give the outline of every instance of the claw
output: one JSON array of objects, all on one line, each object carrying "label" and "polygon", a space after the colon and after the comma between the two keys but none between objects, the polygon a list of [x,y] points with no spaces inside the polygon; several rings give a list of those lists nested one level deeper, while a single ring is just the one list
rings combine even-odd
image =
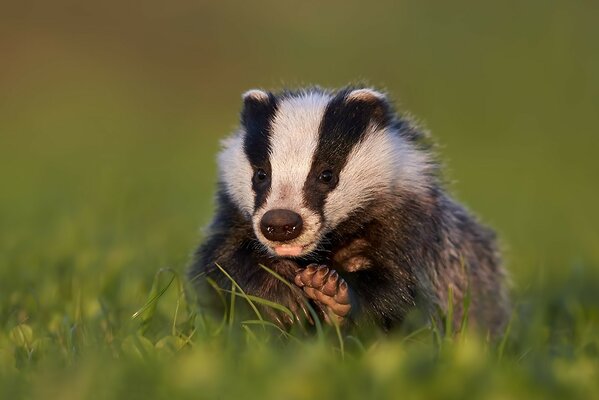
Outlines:
[{"label": "claw", "polygon": [[299,271],[296,275],[296,281],[297,283],[297,278],[299,275],[299,281],[302,283],[297,285],[300,287],[307,286],[311,285],[311,282],[314,274],[316,273],[317,269],[313,263],[306,268],[302,270]]},{"label": "claw", "polygon": [[[303,296],[299,295],[296,299],[296,301],[290,308],[295,317],[295,321],[296,320],[301,323],[304,319],[313,326],[314,322],[309,311],[307,307],[307,299]],[[301,316],[303,312],[303,317]]]},{"label": "claw", "polygon": [[310,313],[306,305],[306,301],[303,299],[301,300],[300,301],[300,306],[305,316],[307,321],[312,325],[314,325],[314,322]]},{"label": "claw", "polygon": [[299,287],[301,288],[301,287],[305,286],[305,284],[302,280],[302,275],[301,277],[302,271],[299,272],[299,273],[295,275],[294,279],[294,283]]},{"label": "claw", "polygon": [[314,275],[311,282],[311,286],[317,288],[319,288],[323,286],[328,273],[329,273],[329,268],[325,266],[321,266],[318,270]]},{"label": "claw", "polygon": [[328,296],[333,296],[337,293],[338,289],[338,275],[336,271],[332,271],[329,275],[327,280],[326,282],[321,289],[322,292]]},{"label": "claw", "polygon": [[347,283],[343,281],[339,284],[339,288],[338,291],[334,296],[334,300],[339,303],[342,304],[350,304],[349,291]]},{"label": "claw", "polygon": [[286,325],[283,322],[278,315],[276,315],[273,317],[275,321],[281,328],[286,329]]},{"label": "claw", "polygon": [[336,283],[339,277],[337,271],[333,270],[329,276],[329,281],[332,281]]}]

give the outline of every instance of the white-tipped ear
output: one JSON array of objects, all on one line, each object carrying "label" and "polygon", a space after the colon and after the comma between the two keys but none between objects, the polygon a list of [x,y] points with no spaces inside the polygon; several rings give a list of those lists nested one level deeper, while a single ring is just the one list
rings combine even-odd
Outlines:
[{"label": "white-tipped ear", "polygon": [[250,101],[266,102],[270,99],[268,93],[262,90],[256,89],[252,89],[250,90],[245,92],[242,96],[242,97],[245,102]]},{"label": "white-tipped ear", "polygon": [[363,88],[361,89],[357,89],[352,91],[347,95],[346,99],[349,101],[359,101],[372,102],[384,100],[385,96],[381,93],[372,89],[368,88]]}]

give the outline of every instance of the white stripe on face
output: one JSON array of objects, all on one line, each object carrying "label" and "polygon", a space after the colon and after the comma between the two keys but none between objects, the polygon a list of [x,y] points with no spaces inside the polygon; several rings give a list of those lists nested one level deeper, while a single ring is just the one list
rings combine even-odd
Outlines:
[{"label": "white stripe on face", "polygon": [[272,253],[276,251],[272,248],[275,244],[267,240],[262,234],[259,227],[261,218],[267,211],[275,209],[289,209],[299,214],[303,221],[302,235],[288,243],[302,250],[297,255],[308,253],[317,246],[320,238],[322,224],[320,216],[305,206],[303,196],[303,187],[311,168],[312,160],[318,144],[319,128],[321,121],[330,97],[322,93],[308,92],[300,95],[281,100],[271,126],[270,146],[271,184],[270,192],[264,205],[257,210],[253,217],[254,232],[259,239]]},{"label": "white stripe on face", "polygon": [[252,215],[254,206],[255,196],[252,187],[252,182],[253,170],[247,157],[244,150],[244,136],[245,132],[241,131],[226,139],[222,143],[223,149],[218,156],[219,175],[224,183],[226,191],[243,213],[248,217]]},{"label": "white stripe on face", "polygon": [[318,145],[319,127],[330,96],[320,93],[309,92],[297,97],[292,97],[281,101],[271,125],[270,148],[270,160],[272,173],[271,180],[271,191],[263,208],[267,210],[281,208],[287,208],[299,213],[303,207],[303,187],[311,167],[312,159]]}]

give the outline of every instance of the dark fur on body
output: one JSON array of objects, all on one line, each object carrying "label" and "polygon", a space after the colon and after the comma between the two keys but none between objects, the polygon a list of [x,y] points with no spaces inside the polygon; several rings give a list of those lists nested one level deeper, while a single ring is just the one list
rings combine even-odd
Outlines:
[{"label": "dark fur on body", "polygon": [[[505,325],[508,311],[508,301],[504,286],[504,276],[493,232],[480,224],[467,211],[447,195],[438,176],[438,168],[435,164],[426,176],[426,191],[412,191],[407,188],[373,197],[367,205],[358,209],[325,236],[316,251],[307,256],[291,260],[272,256],[261,247],[253,229],[252,222],[239,210],[221,183],[217,197],[217,212],[206,239],[197,251],[190,272],[191,279],[198,283],[204,276],[211,277],[221,288],[231,288],[231,283],[214,264],[223,267],[247,293],[280,303],[295,311],[304,300],[301,290],[292,290],[258,265],[262,264],[273,269],[292,283],[298,269],[313,263],[333,267],[347,282],[352,294],[352,321],[370,321],[387,330],[399,325],[410,311],[417,307],[424,309],[432,316],[438,308],[446,310],[449,299],[449,287],[453,294],[454,320],[457,324],[462,318],[464,298],[469,291],[471,298],[469,313],[471,324],[495,334]],[[369,111],[388,124],[393,124],[398,134],[422,151],[431,151],[422,144],[423,134],[408,121],[395,116],[386,102],[384,107]]]}]

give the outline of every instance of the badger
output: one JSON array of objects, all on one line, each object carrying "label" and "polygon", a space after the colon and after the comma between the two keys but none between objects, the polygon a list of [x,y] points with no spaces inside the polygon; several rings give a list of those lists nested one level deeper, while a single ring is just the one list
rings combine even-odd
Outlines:
[{"label": "badger", "polygon": [[271,309],[270,318],[286,327],[305,319],[313,321],[306,305],[311,305],[325,322],[347,325],[374,324],[387,331],[399,326],[413,309],[423,310],[433,318],[437,310],[448,311],[451,306],[454,322],[459,323],[467,312],[470,324],[495,334],[505,325],[508,309],[505,276],[494,234],[448,194],[428,134],[408,117],[396,113],[386,93],[367,87],[348,87],[338,90],[315,88],[274,92],[255,89],[244,93],[239,129],[225,141],[218,157],[219,175],[215,215],[205,238],[195,253],[188,275],[195,284],[208,278],[222,288],[231,288],[232,279],[243,292],[283,305],[293,312],[294,318]]}]

